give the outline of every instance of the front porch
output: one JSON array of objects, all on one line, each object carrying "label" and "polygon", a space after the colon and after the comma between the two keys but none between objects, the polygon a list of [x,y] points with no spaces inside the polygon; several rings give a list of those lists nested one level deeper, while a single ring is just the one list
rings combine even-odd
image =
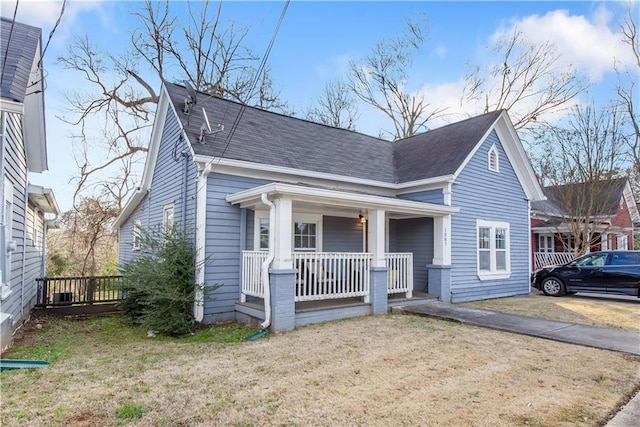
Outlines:
[{"label": "front porch", "polygon": [[240,205],[241,240],[243,249],[239,285],[239,300],[234,304],[237,321],[263,319],[262,326],[276,331],[289,330],[302,325],[349,317],[386,313],[390,306],[415,302],[419,296],[422,301],[437,298],[445,300],[450,299],[451,215],[458,210],[452,206],[356,193],[274,183],[227,196],[227,202]]},{"label": "front porch", "polygon": [[[376,299],[372,294],[371,267],[372,253],[342,253],[334,252],[316,253],[293,253],[293,262],[296,271],[293,275],[294,287],[294,327],[320,322],[373,314],[376,310],[371,302]],[[423,303],[438,300],[438,295],[414,290],[413,269],[413,253],[385,253],[386,268],[374,270],[373,275],[387,277],[383,284],[386,291],[385,304],[387,310],[393,307]],[[262,267],[269,254],[264,251],[243,251],[241,294],[240,300],[235,306],[240,321],[251,324],[260,323],[265,320],[265,294]],[[382,302],[378,296],[378,306]]]}]

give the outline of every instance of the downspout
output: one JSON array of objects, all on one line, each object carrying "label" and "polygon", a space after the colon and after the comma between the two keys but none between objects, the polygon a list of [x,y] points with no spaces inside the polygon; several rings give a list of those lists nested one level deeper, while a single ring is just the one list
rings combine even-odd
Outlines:
[{"label": "downspout", "polygon": [[269,275],[269,268],[275,257],[275,250],[274,246],[275,238],[275,206],[268,198],[266,193],[261,194],[261,201],[269,207],[269,252],[267,257],[261,267],[261,278],[264,288],[265,321],[261,324],[261,328],[264,330],[270,326],[271,322],[271,301]]},{"label": "downspout", "polygon": [[[196,264],[199,268],[197,274],[197,283],[204,286],[205,281],[206,239],[206,220],[207,198],[207,188],[208,176],[212,170],[211,163],[209,163],[201,170],[197,179],[196,196]],[[194,305],[194,319],[198,322],[204,321],[204,293],[198,288],[195,296]]]},{"label": "downspout", "polygon": [[187,151],[186,150],[181,153],[184,160],[183,165],[184,171],[183,178],[182,204],[181,221],[181,225],[183,233],[186,232],[186,216],[187,192],[188,164],[188,160]]}]

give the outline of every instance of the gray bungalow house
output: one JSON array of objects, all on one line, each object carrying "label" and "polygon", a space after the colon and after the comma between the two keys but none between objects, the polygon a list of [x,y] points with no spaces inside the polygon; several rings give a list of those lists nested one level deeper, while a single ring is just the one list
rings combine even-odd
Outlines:
[{"label": "gray bungalow house", "polygon": [[138,251],[137,229],[178,222],[196,231],[194,237],[200,258],[208,261],[199,274],[200,283],[221,284],[211,300],[195,302],[195,318],[206,323],[229,321],[257,322],[276,331],[340,318],[385,313],[391,306],[437,299],[452,303],[528,293],[531,260],[529,211],[531,202],[544,197],[516,132],[505,111],[492,112],[394,142],[257,109],[167,82],[163,83],[141,185],[118,218],[120,263],[130,260]]},{"label": "gray bungalow house", "polygon": [[36,301],[36,279],[45,275],[45,265],[47,221],[45,214],[57,215],[59,210],[52,189],[29,184],[29,173],[41,173],[47,169],[47,157],[45,133],[44,89],[42,62],[41,29],[0,17],[0,50],[3,54],[0,84],[0,138],[2,145],[0,157],[0,193],[2,197],[0,208],[0,346],[2,350],[10,345],[13,331],[28,317]]}]

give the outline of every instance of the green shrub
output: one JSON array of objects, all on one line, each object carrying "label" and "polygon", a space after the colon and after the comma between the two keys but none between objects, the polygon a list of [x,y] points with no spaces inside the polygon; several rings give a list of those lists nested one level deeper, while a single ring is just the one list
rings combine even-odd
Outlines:
[{"label": "green shrub", "polygon": [[118,307],[126,316],[149,330],[172,336],[184,335],[195,331],[198,325],[193,316],[192,309],[197,292],[202,292],[205,298],[220,285],[206,286],[196,283],[196,273],[201,266],[196,265],[196,252],[192,237],[177,226],[165,231],[156,229],[148,230],[140,230],[141,237],[140,244],[141,248],[140,255],[125,264],[122,269],[123,280],[119,287],[125,297],[118,303]]}]

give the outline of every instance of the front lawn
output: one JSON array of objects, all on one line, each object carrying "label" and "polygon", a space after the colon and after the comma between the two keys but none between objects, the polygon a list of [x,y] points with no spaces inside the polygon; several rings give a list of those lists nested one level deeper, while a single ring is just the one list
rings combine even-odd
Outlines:
[{"label": "front lawn", "polygon": [[499,426],[602,425],[640,386],[640,357],[474,327],[446,321],[407,315],[383,315],[315,325],[247,342],[241,339],[252,331],[237,325],[217,326],[186,339],[147,338],[144,330],[130,327],[118,317],[87,320],[47,320],[34,334],[31,346],[12,349],[11,358],[42,358],[52,363],[45,369],[2,371],[2,401],[1,426],[112,426],[121,425],[154,426],[377,425]]}]

